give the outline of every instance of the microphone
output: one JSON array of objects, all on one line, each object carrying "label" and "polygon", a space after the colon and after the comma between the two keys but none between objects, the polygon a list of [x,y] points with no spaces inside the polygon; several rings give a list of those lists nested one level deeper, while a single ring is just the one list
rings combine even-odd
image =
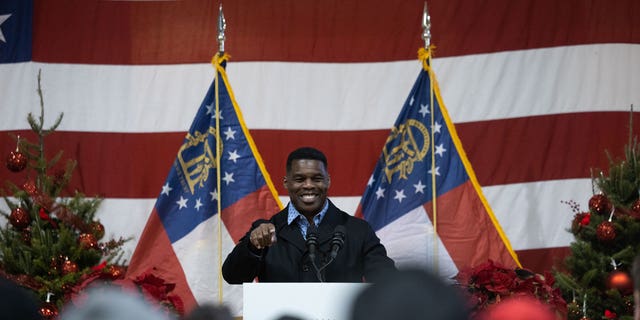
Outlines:
[{"label": "microphone", "polygon": [[316,272],[316,276],[319,282],[325,282],[320,271],[322,270],[318,268],[315,260],[316,256],[316,250],[318,246],[318,242],[317,229],[315,225],[310,225],[307,229],[307,238],[305,243],[308,251],[308,256],[310,260],[315,272]]},{"label": "microphone", "polygon": [[312,262],[315,262],[315,256],[316,250],[318,246],[318,241],[317,230],[315,226],[314,225],[310,225],[307,230],[307,234],[306,245],[309,255],[309,259],[310,258]]},{"label": "microphone", "polygon": [[333,236],[331,240],[331,260],[335,259],[339,250],[343,247],[344,243],[344,239],[346,234],[346,229],[343,225],[339,225],[335,228]]}]

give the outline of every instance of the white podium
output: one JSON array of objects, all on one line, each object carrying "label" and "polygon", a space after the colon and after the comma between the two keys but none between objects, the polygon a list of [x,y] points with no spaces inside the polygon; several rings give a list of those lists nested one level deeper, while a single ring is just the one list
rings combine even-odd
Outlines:
[{"label": "white podium", "polygon": [[369,284],[361,283],[243,283],[243,320],[275,320],[284,315],[295,316],[307,320],[348,320],[351,306],[357,294]]}]

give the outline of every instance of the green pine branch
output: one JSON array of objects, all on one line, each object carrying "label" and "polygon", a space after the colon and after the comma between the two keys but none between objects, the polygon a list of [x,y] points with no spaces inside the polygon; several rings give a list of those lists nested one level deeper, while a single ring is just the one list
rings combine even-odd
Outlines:
[{"label": "green pine branch", "polygon": [[[44,302],[47,296],[53,294],[51,302],[61,307],[70,289],[75,286],[81,278],[93,272],[92,268],[105,260],[108,264],[120,263],[124,254],[121,248],[124,243],[131,239],[108,240],[100,239],[105,233],[94,234],[96,241],[93,247],[86,247],[86,242],[80,241],[80,235],[97,232],[92,228],[100,225],[95,215],[103,200],[98,197],[91,198],[76,190],[69,192],[67,188],[77,165],[76,160],[67,160],[63,170],[57,169],[63,155],[63,150],[58,151],[52,158],[46,158],[45,147],[45,137],[55,132],[63,118],[62,112],[56,119],[53,125],[45,129],[44,101],[41,85],[41,73],[38,72],[38,93],[40,100],[40,114],[38,118],[29,112],[27,120],[38,141],[34,143],[27,139],[12,135],[17,142],[18,148],[28,159],[27,180],[35,189],[28,192],[23,181],[20,185],[5,180],[2,196],[9,210],[0,212],[9,222],[0,228],[0,271],[36,291]],[[27,211],[30,221],[26,228],[15,226],[11,223],[11,214],[17,207]],[[67,192],[72,196],[65,196]]]}]

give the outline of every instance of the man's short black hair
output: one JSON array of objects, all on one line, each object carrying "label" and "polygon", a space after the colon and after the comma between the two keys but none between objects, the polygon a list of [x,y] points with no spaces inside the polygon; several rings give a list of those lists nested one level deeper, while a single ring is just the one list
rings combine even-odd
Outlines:
[{"label": "man's short black hair", "polygon": [[291,170],[292,162],[296,160],[304,159],[317,160],[321,161],[324,165],[325,169],[327,169],[327,159],[325,155],[319,150],[311,147],[302,147],[295,150],[290,153],[287,159],[286,166],[286,171],[288,174]]}]

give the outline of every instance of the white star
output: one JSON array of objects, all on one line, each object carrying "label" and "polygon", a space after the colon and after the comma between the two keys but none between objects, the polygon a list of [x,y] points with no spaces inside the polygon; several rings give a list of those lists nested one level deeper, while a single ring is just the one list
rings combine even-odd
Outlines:
[{"label": "white star", "polygon": [[235,139],[235,135],[236,131],[231,129],[231,127],[228,127],[226,131],[224,133],[226,137],[225,136],[225,140],[234,139]]},{"label": "white star", "polygon": [[376,199],[379,199],[384,197],[384,195],[385,189],[384,189],[380,187],[379,186],[376,192]]},{"label": "white star", "polygon": [[176,201],[176,202],[179,206],[179,210],[183,208],[186,208],[187,206],[187,199],[186,199],[181,196],[179,201]]},{"label": "white star", "polygon": [[209,192],[211,196],[211,201],[214,201],[218,199],[218,197],[217,190],[215,189],[211,192]]},{"label": "white star", "polygon": [[235,180],[233,178],[233,173],[231,173],[225,172],[225,174],[224,178],[222,178],[226,183],[228,186],[231,182],[235,182]]},{"label": "white star", "polygon": [[438,156],[443,156],[443,153],[447,151],[446,150],[443,145],[444,144],[439,144],[441,145],[436,146],[435,154],[440,155]]},{"label": "white star", "polygon": [[169,186],[169,183],[166,183],[163,187],[162,185],[162,190],[161,194],[164,194],[168,196],[170,191],[173,189]]},{"label": "white star", "polygon": [[426,186],[427,185],[422,185],[421,180],[418,183],[413,185],[416,190],[415,191],[416,195],[417,193],[421,193],[424,194],[424,189]]},{"label": "white star", "polygon": [[[8,14],[4,15],[0,15],[0,25],[2,25],[11,15],[12,14]],[[6,40],[3,34],[1,28],[0,31],[0,41],[5,42],[6,44]]]},{"label": "white star", "polygon": [[[221,120],[224,119],[222,115],[221,114],[221,110],[217,110],[216,113],[215,119],[216,118],[217,118]],[[213,119],[213,116],[212,117]]]},{"label": "white star", "polygon": [[200,198],[199,198],[196,200],[196,204],[194,208],[197,210],[199,210],[199,208],[203,205],[201,201],[200,202]]},{"label": "white star", "polygon": [[396,195],[395,194],[394,199],[398,200],[401,203],[404,198],[406,198],[406,196],[404,194],[404,190],[397,190],[395,191]]},{"label": "white star", "polygon": [[372,174],[369,179],[367,185],[367,186],[371,186],[375,180],[373,174]]},{"label": "white star", "polygon": [[206,114],[212,114],[213,112],[213,104],[210,104],[205,106],[207,110]]},{"label": "white star", "polygon": [[[439,167],[435,167],[435,175],[438,176],[440,175],[439,171]],[[433,171],[431,169],[427,172],[430,174],[432,174]]]},{"label": "white star", "polygon": [[423,115],[423,118],[428,114],[430,113],[429,106],[427,105],[421,105],[420,108],[419,113]]},{"label": "white star", "polygon": [[412,96],[410,101],[409,104],[411,106],[412,106],[415,100],[414,96]]},{"label": "white star", "polygon": [[436,122],[433,126],[432,128],[434,133],[440,133],[440,128],[441,130],[442,125],[440,125],[440,124]]},{"label": "white star", "polygon": [[237,160],[240,156],[237,152],[237,150],[232,151],[234,152],[228,152],[229,154],[229,160],[233,161],[235,164],[237,161]]}]

